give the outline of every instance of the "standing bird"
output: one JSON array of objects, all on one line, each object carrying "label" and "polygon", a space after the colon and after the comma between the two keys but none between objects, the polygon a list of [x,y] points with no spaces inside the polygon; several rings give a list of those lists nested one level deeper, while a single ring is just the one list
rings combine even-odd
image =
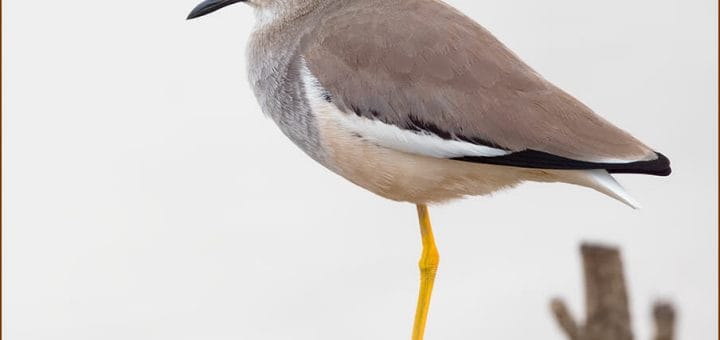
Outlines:
[{"label": "standing bird", "polygon": [[412,339],[422,340],[439,256],[434,242],[427,205],[475,195],[485,195],[528,181],[569,183],[594,189],[633,207],[639,206],[612,177],[610,173],[632,173],[668,176],[671,171],[668,159],[602,118],[573,97],[544,79],[480,25],[440,0],[206,0],[191,12],[187,19],[196,18],[238,2],[244,2],[254,8],[257,21],[248,46],[248,72],[251,85],[264,113],[270,116],[287,136],[313,159],[357,185],[388,199],[417,204],[423,247],[420,263],[421,281]]}]

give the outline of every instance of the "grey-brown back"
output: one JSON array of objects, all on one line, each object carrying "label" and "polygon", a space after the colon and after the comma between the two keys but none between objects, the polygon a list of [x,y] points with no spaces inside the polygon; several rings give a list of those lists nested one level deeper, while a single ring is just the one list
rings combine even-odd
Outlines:
[{"label": "grey-brown back", "polygon": [[606,160],[648,160],[656,158],[655,153],[641,142],[597,115],[585,105],[541,77],[480,25],[444,3],[433,0],[347,0],[333,13],[323,19],[305,39],[302,53],[311,71],[332,95],[335,102],[341,109],[409,129],[414,129],[421,125],[454,138],[484,143],[514,151],[534,150],[571,159],[594,162]]}]

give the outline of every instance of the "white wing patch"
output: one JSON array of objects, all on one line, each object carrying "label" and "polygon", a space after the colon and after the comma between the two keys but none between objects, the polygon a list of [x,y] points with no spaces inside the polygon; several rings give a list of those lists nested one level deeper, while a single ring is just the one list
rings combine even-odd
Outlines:
[{"label": "white wing patch", "polygon": [[322,118],[331,119],[350,132],[358,134],[367,140],[381,146],[403,152],[439,158],[449,158],[469,156],[486,157],[493,157],[506,155],[512,152],[500,149],[457,140],[447,140],[429,132],[423,133],[402,129],[394,125],[349,113],[343,112],[332,103],[325,100],[322,85],[306,66],[302,67],[302,76],[307,98],[314,114],[318,116],[327,116]]}]

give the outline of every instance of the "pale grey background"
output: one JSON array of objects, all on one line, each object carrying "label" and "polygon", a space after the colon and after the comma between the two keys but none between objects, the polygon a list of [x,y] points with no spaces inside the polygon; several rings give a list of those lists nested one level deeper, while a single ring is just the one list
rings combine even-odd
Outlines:
[{"label": "pale grey background", "polygon": [[[243,4],[191,23],[183,20],[196,1],[7,0],[3,2],[3,337],[11,339],[408,339],[417,291],[417,261],[420,245],[414,207],[377,198],[315,164],[284,137],[260,112],[245,80],[244,50],[253,21],[252,11]],[[646,208],[637,212],[592,191],[569,186],[532,184],[488,198],[476,198],[431,209],[442,258],[426,339],[564,339],[548,312],[548,300],[557,294],[568,298],[576,315],[582,314],[581,274],[577,247],[582,240],[599,240],[623,246],[638,340],[650,338],[649,306],[656,297],[668,297],[679,305],[681,340],[717,339],[717,318],[717,1],[704,0],[512,0],[455,0],[450,2],[486,26],[536,69],[611,120],[672,158],[675,172],[669,179],[621,175],[621,180]]]}]

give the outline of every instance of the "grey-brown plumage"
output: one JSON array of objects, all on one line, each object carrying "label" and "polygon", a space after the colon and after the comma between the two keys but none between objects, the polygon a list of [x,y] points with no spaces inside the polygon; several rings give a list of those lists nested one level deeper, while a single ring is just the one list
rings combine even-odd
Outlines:
[{"label": "grey-brown plumage", "polygon": [[326,19],[309,37],[304,56],[310,69],[333,96],[342,109],[359,111],[363,115],[408,129],[413,128],[413,119],[459,137],[495,145],[514,151],[530,149],[578,160],[595,161],[604,159],[645,160],[657,158],[652,150],[639,141],[595,114],[579,101],[545,80],[524,63],[486,30],[465,16],[442,2],[429,0],[401,1],[370,0],[354,2],[354,6],[347,6]]},{"label": "grey-brown plumage", "polygon": [[591,187],[628,203],[629,199],[607,172],[629,172],[667,175],[670,171],[668,160],[622,130],[609,123],[573,97],[544,79],[477,23],[441,1],[433,0],[255,0],[248,3],[256,8],[258,20],[248,51],[250,80],[263,110],[272,117],[289,137],[312,157],[349,180],[387,198],[418,203],[435,202],[470,195],[486,194],[525,181],[559,181]]}]

